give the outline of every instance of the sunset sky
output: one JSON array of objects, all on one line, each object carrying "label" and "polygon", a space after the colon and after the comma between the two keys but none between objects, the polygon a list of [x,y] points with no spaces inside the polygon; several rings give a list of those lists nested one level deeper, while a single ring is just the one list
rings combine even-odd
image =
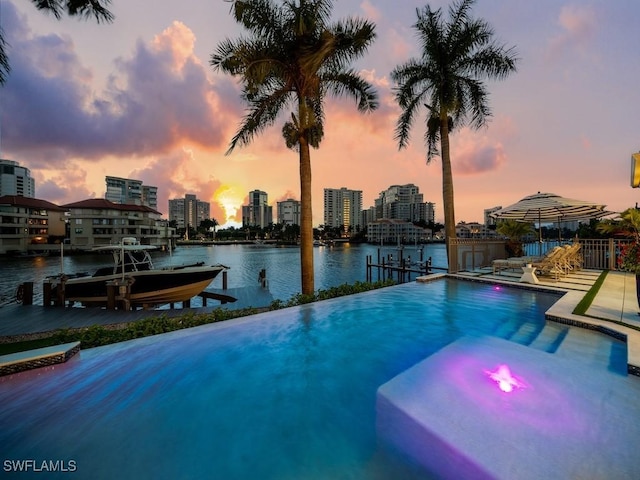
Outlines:
[{"label": "sunset sky", "polygon": [[[221,225],[240,222],[240,209],[251,189],[266,190],[271,204],[287,198],[299,199],[298,153],[285,148],[280,132],[285,116],[247,147],[224,154],[244,112],[236,79],[215,72],[208,60],[222,39],[239,37],[243,32],[229,15],[230,3],[219,0],[112,0],[110,8],[116,17],[112,25],[66,17],[59,21],[37,10],[29,0],[0,0],[0,24],[4,31],[12,70],[0,94],[0,158],[14,160],[30,169],[36,181],[36,197],[61,204],[105,195],[105,175],[138,179],[159,189],[159,210],[167,215],[167,200],[191,193],[211,203],[211,214]],[[630,188],[630,156],[640,150],[640,3],[636,0],[477,0],[472,14],[490,22],[500,43],[515,47],[520,59],[517,72],[504,81],[488,83],[493,116],[487,128],[479,131],[461,130],[452,137],[456,221],[483,221],[483,209],[508,205],[539,191],[605,204],[608,210],[621,211],[640,201],[640,191]],[[351,100],[327,98],[325,136],[319,150],[312,150],[314,226],[323,223],[323,188],[345,188],[363,190],[363,208],[371,206],[379,193],[394,184],[415,183],[428,201],[436,203],[436,221],[443,219],[440,158],[427,165],[423,139],[424,116],[413,127],[410,148],[399,151],[392,135],[400,111],[394,101],[389,74],[394,67],[419,54],[413,25],[424,0],[336,0],[333,19],[360,16],[376,23],[377,41],[355,66],[377,88],[381,107],[371,114],[359,114]],[[449,1],[428,1],[432,8],[448,7]]]}]

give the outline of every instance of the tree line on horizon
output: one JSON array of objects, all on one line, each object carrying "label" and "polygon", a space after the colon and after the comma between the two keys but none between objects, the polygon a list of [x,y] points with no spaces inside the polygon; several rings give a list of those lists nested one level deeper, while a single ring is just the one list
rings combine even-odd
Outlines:
[{"label": "tree line on horizon", "polygon": [[[375,88],[350,66],[353,62],[364,55],[376,38],[374,23],[356,16],[332,22],[333,0],[295,0],[284,2],[273,0],[230,0],[230,15],[247,32],[246,36],[221,41],[209,60],[213,69],[238,78],[242,86],[241,97],[248,107],[238,130],[231,140],[227,153],[246,145],[284,114],[288,117],[281,128],[285,145],[299,154],[301,217],[300,233],[302,294],[314,293],[313,236],[311,200],[311,148],[318,149],[324,136],[324,102],[327,95],[352,98],[359,112],[368,113],[378,108],[378,96]],[[441,8],[433,9],[428,5],[416,10],[417,20],[413,27],[417,34],[421,55],[397,66],[390,74],[396,101],[401,109],[394,133],[399,149],[408,147],[411,129],[418,115],[425,111],[426,162],[430,163],[435,157],[441,157],[445,235],[447,239],[456,239],[453,179],[451,167],[450,134],[464,126],[477,129],[485,125],[491,114],[484,80],[503,79],[516,70],[517,56],[514,48],[495,43],[493,29],[485,20],[471,18],[471,9],[476,0],[454,0],[445,19]],[[112,22],[114,18],[107,8],[111,0],[31,0],[37,8],[61,18],[63,14],[94,19],[98,22]],[[0,84],[4,84],[10,71],[4,35],[0,30]]]}]

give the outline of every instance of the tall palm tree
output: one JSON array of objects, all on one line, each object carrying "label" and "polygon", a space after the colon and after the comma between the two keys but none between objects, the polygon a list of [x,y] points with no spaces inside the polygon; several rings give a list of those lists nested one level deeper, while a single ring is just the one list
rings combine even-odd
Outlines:
[{"label": "tall palm tree", "polygon": [[250,36],[236,40],[227,39],[220,43],[210,62],[215,69],[242,78],[242,98],[248,105],[248,111],[230,144],[228,154],[238,145],[248,145],[256,135],[272,125],[285,108],[291,108],[290,120],[285,122],[282,131],[287,148],[298,150],[301,197],[301,272],[302,294],[314,293],[312,212],[311,199],[311,168],[310,147],[318,148],[324,134],[324,100],[327,93],[355,98],[358,111],[366,112],[377,108],[377,95],[373,87],[349,66],[352,61],[363,55],[375,38],[374,25],[366,20],[351,18],[334,23],[329,20],[333,2],[329,0],[289,0],[281,4],[271,0],[232,0],[231,16],[249,32]]},{"label": "tall palm tree", "polygon": [[427,110],[425,139],[427,146],[427,164],[439,153],[442,163],[443,205],[449,267],[453,267],[450,240],[456,237],[455,226],[454,197],[450,152],[450,133],[466,124],[476,129],[484,126],[491,113],[488,104],[488,93],[482,79],[503,79],[516,69],[517,60],[514,48],[507,48],[494,42],[492,28],[484,21],[470,18],[470,10],[475,0],[457,0],[449,9],[449,21],[443,19],[441,9],[433,10],[429,6],[417,11],[418,20],[414,27],[418,34],[422,53],[420,58],[413,58],[393,70],[391,77],[395,84],[395,98],[403,110],[396,125],[395,136],[401,150],[408,145],[411,126],[420,109],[424,106]]},{"label": "tall palm tree", "polygon": [[[76,16],[84,18],[94,17],[98,23],[103,22],[110,23],[114,17],[112,13],[106,8],[111,0],[31,0],[37,9],[45,12],[52,13],[59,20],[65,11],[70,16]],[[7,43],[4,37],[4,34],[0,28],[0,85],[4,84],[10,71],[10,65],[6,51]]]}]

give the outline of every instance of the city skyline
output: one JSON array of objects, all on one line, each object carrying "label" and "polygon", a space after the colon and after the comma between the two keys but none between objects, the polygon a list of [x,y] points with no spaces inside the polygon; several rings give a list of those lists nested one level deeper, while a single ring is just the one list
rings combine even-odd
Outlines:
[{"label": "city skyline", "polygon": [[[284,117],[249,146],[224,155],[244,111],[234,79],[213,72],[207,61],[220,41],[243,34],[229,15],[230,3],[187,0],[180,3],[157,1],[151,13],[143,0],[115,0],[109,5],[116,17],[114,24],[102,25],[66,17],[58,21],[37,11],[30,2],[0,0],[0,23],[5,32],[12,71],[2,93],[0,109],[0,157],[13,160],[30,169],[37,183],[37,197],[61,204],[104,195],[105,175],[136,179],[158,187],[158,204],[165,217],[168,199],[192,193],[211,204],[211,215],[222,224],[241,222],[241,210],[255,186],[269,193],[271,204],[290,198],[299,199],[298,154],[285,148],[280,132]],[[486,130],[454,132],[452,146],[457,222],[483,222],[484,209],[513,203],[538,191],[606,204],[608,210],[621,211],[635,204],[639,193],[630,186],[630,157],[640,149],[638,138],[640,93],[636,86],[640,67],[633,37],[635,20],[640,16],[640,5],[627,1],[598,1],[577,5],[567,2],[479,1],[473,7],[473,14],[490,22],[500,43],[516,47],[520,60],[518,72],[503,82],[488,82],[493,117]],[[325,138],[319,150],[312,150],[314,226],[323,223],[323,188],[347,187],[363,191],[363,209],[371,206],[378,193],[393,184],[416,184],[427,200],[436,204],[436,221],[442,221],[441,168],[439,158],[426,166],[422,118],[413,126],[411,146],[399,153],[392,134],[400,111],[394,101],[388,73],[398,64],[419,54],[411,26],[416,20],[415,9],[427,5],[448,8],[450,2],[403,1],[401,6],[374,0],[335,2],[333,20],[359,15],[375,22],[378,38],[369,51],[356,65],[378,89],[380,108],[370,115],[360,115],[351,103],[328,97]]]}]

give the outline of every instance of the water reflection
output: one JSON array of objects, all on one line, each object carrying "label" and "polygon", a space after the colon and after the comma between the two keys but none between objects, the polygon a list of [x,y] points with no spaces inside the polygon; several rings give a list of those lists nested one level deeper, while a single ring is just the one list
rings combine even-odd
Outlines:
[{"label": "water reflection", "polygon": [[[228,288],[258,285],[258,273],[265,268],[269,290],[275,299],[287,300],[301,291],[299,247],[278,247],[266,245],[209,245],[205,246],[182,246],[171,252],[154,252],[152,256],[156,267],[174,266],[201,262],[208,264],[222,264],[229,267]],[[25,258],[3,258],[0,264],[0,305],[14,300],[17,287],[21,282],[34,281],[35,303],[41,302],[42,281],[47,277],[61,273],[91,272],[111,262],[111,256],[92,254],[70,255],[66,252],[62,259],[57,256]],[[399,257],[398,248],[369,245],[346,245],[331,247],[314,248],[315,290],[366,280],[366,257],[371,256],[376,261],[380,251],[380,259],[392,255],[394,259]],[[424,245],[423,258],[432,257],[434,267],[446,267],[446,256],[444,244]],[[403,250],[403,256],[418,260],[420,256],[419,246],[406,246]],[[209,288],[222,288],[221,276],[211,284]],[[373,281],[378,280],[378,275],[374,268]]]}]

